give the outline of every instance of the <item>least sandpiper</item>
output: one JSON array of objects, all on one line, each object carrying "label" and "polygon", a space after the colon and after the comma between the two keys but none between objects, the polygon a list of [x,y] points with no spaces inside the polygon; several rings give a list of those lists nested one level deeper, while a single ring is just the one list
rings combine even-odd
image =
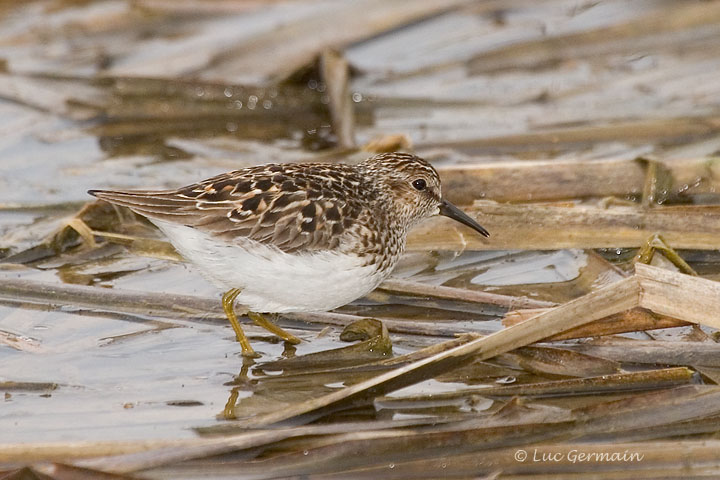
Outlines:
[{"label": "least sandpiper", "polygon": [[251,320],[289,342],[296,343],[300,340],[267,320],[263,315],[293,312],[326,311],[342,306],[372,291],[392,272],[404,249],[408,230],[423,218],[441,214],[462,223],[488,237],[488,232],[474,220],[442,197],[439,173],[426,161],[411,154],[389,153],[374,156],[356,165],[312,163],[302,164],[269,164],[232,171],[174,190],[150,191],[126,191],[92,190],[88,192],[103,200],[126,207],[150,219],[168,238],[183,257],[195,264],[214,283],[227,290],[222,297],[223,307],[241,345],[243,355],[256,356],[239,323],[232,307],[236,299],[249,308]]}]

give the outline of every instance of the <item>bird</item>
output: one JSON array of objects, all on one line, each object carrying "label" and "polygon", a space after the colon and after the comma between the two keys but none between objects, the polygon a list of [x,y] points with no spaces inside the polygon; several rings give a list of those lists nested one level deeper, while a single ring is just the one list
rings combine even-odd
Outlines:
[{"label": "bird", "polygon": [[243,356],[258,357],[235,316],[234,303],[238,301],[249,308],[248,318],[291,344],[301,341],[266,318],[284,313],[329,311],[349,303],[375,289],[393,270],[404,251],[409,230],[422,219],[441,214],[465,225],[486,237],[490,234],[477,221],[442,197],[440,176],[429,162],[413,154],[394,152],[375,155],[354,165],[339,163],[269,163],[228,172],[180,188],[168,190],[88,190],[89,194],[107,202],[125,207],[147,218],[162,231],[182,257],[199,267],[199,272],[224,291],[221,304],[241,346]]}]

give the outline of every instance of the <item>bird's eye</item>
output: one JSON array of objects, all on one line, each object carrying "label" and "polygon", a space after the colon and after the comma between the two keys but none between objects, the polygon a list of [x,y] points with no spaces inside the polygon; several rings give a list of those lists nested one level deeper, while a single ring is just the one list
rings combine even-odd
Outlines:
[{"label": "bird's eye", "polygon": [[421,191],[425,189],[427,185],[425,180],[423,179],[417,179],[412,182],[412,185],[416,190]]}]

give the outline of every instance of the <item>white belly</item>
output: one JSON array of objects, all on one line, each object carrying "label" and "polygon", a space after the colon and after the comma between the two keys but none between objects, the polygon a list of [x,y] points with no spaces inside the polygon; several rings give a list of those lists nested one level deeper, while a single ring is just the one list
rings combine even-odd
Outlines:
[{"label": "white belly", "polygon": [[234,244],[228,244],[214,239],[208,234],[190,227],[160,221],[152,219],[154,223],[163,231],[183,257],[197,265],[209,279],[222,288],[237,288],[242,290],[236,301],[247,306],[251,311],[281,313],[311,311],[327,311],[346,304],[372,291],[386,276],[378,274],[374,266],[364,266],[358,257],[329,252],[321,252],[310,254],[289,254],[248,239],[240,239]]}]

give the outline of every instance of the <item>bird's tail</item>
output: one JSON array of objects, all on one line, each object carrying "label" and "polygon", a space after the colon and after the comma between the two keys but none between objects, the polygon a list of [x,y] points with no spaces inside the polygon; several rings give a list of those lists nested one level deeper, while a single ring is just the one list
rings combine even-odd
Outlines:
[{"label": "bird's tail", "polygon": [[106,190],[88,190],[89,194],[107,202],[128,208],[135,212],[147,217],[176,222],[183,222],[183,218],[190,216],[190,211],[195,204],[195,199],[184,198],[175,191],[128,191]]}]

